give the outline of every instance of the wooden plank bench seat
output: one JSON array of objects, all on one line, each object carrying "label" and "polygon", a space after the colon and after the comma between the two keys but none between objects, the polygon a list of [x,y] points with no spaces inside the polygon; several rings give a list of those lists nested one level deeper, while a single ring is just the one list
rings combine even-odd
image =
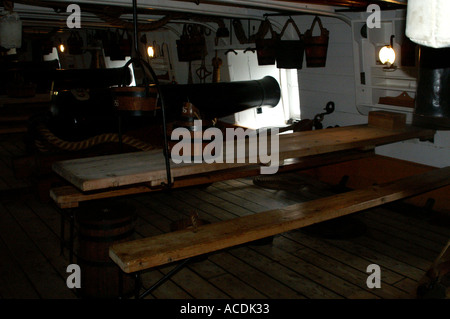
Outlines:
[{"label": "wooden plank bench seat", "polygon": [[450,166],[447,167],[400,179],[396,181],[359,190],[352,191],[285,207],[286,208],[272,210],[198,227],[195,232],[191,228],[155,236],[112,245],[109,251],[109,257],[126,273],[132,273],[219,250],[271,236],[317,223],[357,212],[440,188],[450,184]]}]

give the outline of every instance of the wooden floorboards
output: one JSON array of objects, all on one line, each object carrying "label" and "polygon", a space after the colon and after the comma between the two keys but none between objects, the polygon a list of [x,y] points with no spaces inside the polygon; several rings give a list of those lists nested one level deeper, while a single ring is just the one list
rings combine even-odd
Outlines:
[{"label": "wooden floorboards", "polygon": [[[450,228],[442,224],[435,224],[429,215],[410,214],[406,211],[397,212],[385,206],[352,215],[351,221],[361,223],[367,228],[361,236],[344,239],[327,239],[302,229],[275,236],[272,243],[257,242],[216,252],[192,261],[169,280],[148,295],[148,299],[248,299],[252,298],[271,299],[397,299],[414,298],[417,284],[450,237]],[[75,292],[66,286],[66,268],[69,262],[67,249],[62,256],[59,248],[60,213],[52,202],[44,203],[37,196],[30,180],[15,179],[12,169],[11,158],[24,154],[23,134],[0,135],[0,299],[77,299]],[[254,185],[251,177],[215,183],[208,186],[129,196],[124,199],[135,207],[138,217],[136,224],[136,238],[155,235],[170,231],[170,223],[186,217],[194,210],[204,219],[213,222],[277,208],[322,196],[327,190],[322,189],[307,179],[298,188],[289,191],[268,189]],[[143,285],[148,288],[175,266],[173,264],[142,272]],[[366,270],[369,264],[378,264],[381,268],[381,288],[369,289],[365,283],[369,274]]]}]

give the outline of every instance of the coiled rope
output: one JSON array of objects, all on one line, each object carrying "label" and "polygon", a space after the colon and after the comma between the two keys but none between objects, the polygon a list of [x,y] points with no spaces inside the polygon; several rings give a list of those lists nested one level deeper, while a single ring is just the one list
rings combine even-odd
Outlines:
[{"label": "coiled rope", "polygon": [[[115,133],[108,133],[97,135],[81,141],[66,141],[61,139],[56,136],[47,128],[41,125],[38,128],[39,133],[45,140],[47,142],[53,146],[66,151],[78,151],[82,150],[101,144],[111,142],[116,143],[120,143],[119,135]],[[122,143],[143,151],[148,151],[154,149],[155,147],[138,139],[131,137],[127,135],[122,135]],[[38,149],[42,152],[48,152],[49,150],[48,146],[44,142],[40,140],[35,140],[35,144]]]}]

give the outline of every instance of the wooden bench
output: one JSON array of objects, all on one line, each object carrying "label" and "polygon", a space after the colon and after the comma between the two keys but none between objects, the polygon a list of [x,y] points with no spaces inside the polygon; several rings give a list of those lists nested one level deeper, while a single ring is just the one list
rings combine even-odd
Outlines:
[{"label": "wooden bench", "polygon": [[110,258],[126,273],[132,273],[219,250],[264,238],[317,223],[361,211],[446,186],[450,184],[450,167],[430,171],[385,184],[348,192],[289,206],[281,209],[277,209],[198,227],[195,232],[191,229],[186,229],[160,235],[112,245],[109,251]]}]

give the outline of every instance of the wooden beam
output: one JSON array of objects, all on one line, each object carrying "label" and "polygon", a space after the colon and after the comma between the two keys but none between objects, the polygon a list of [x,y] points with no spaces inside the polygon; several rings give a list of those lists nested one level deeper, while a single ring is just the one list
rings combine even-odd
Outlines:
[{"label": "wooden beam", "polygon": [[180,260],[230,247],[314,224],[364,210],[412,196],[448,185],[450,181],[450,166],[381,185],[353,191],[293,205],[281,209],[277,209],[198,227],[196,232],[188,229],[123,243],[115,244],[110,247],[109,254],[113,261],[126,273],[130,273],[158,266]]}]

